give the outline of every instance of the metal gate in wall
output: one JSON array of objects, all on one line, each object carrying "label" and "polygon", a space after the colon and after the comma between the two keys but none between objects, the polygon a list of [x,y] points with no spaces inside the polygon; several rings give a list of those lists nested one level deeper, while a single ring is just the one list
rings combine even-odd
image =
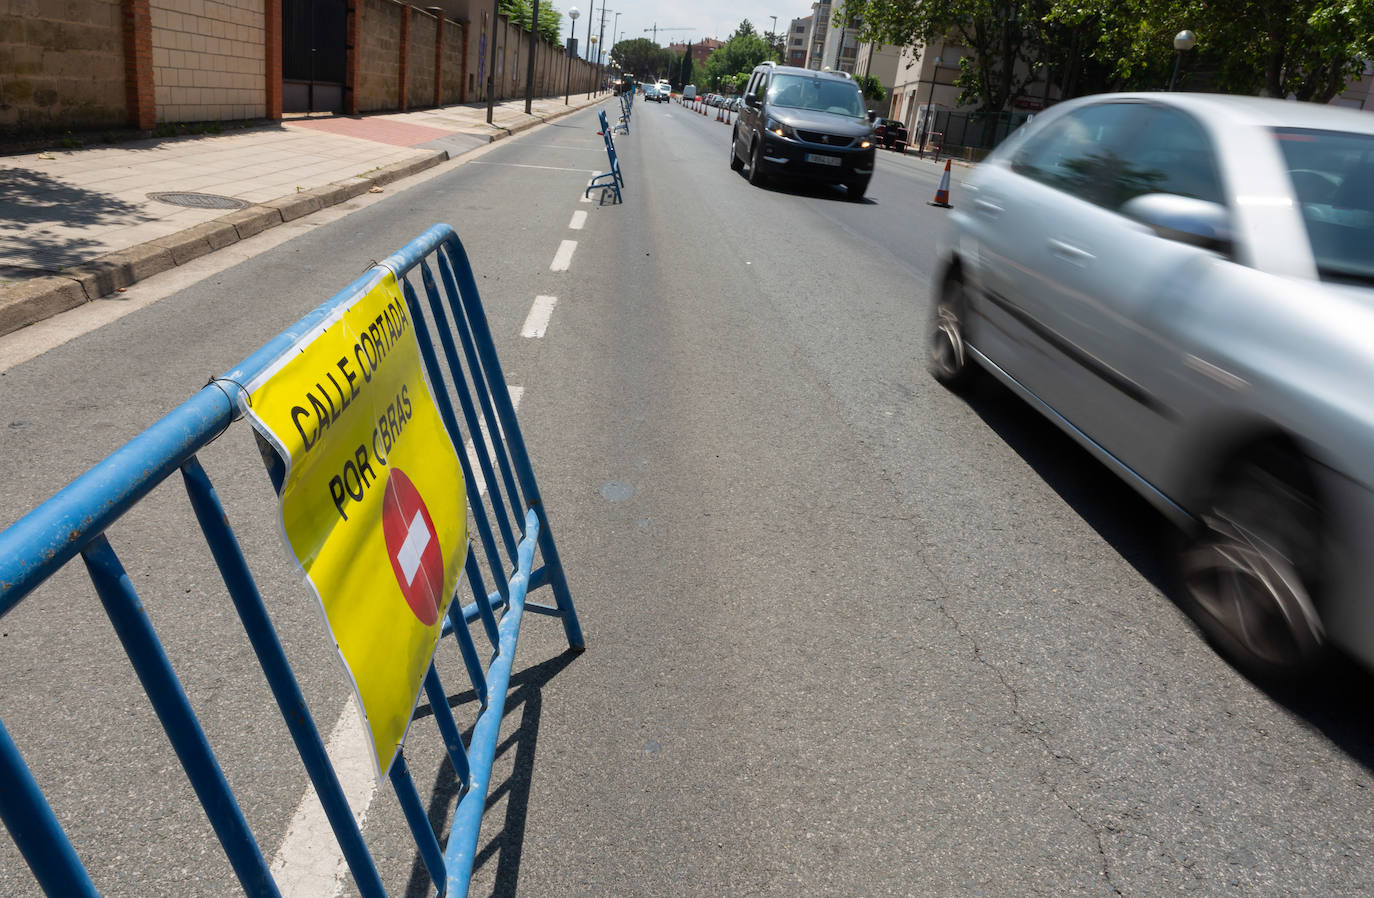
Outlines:
[{"label": "metal gate in wall", "polygon": [[342,112],[344,108],[344,90],[347,69],[346,46],[347,0],[282,0],[283,112]]}]

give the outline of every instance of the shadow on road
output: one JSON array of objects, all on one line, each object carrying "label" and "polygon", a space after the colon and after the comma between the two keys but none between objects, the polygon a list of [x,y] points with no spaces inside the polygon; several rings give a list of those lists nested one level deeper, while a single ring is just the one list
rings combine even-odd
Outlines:
[{"label": "shadow on road", "polygon": [[[496,759],[511,750],[515,751],[512,774],[504,783],[492,785],[488,792],[484,814],[505,798],[506,804],[504,826],[494,834],[487,827],[490,821],[484,821],[482,833],[474,863],[474,871],[488,864],[495,854],[497,858],[493,896],[512,896],[516,894],[542,708],[542,688],[577,658],[581,652],[567,650],[560,655],[512,675],[504,712],[506,717],[523,708],[518,728],[496,747]],[[436,777],[428,810],[429,822],[436,833],[445,833],[450,826],[460,795],[460,786],[455,770],[446,758]],[[433,894],[433,886],[423,863],[417,856],[404,894],[409,898],[421,898]],[[449,705],[456,708],[476,701],[475,692],[468,690],[450,697]],[[417,708],[416,719],[430,716],[434,713],[427,703]],[[464,744],[470,740],[472,731],[470,726],[463,734]]]},{"label": "shadow on road", "polygon": [[[1143,577],[1183,610],[1171,559],[1182,535],[1153,507],[1048,420],[989,376],[982,376],[964,397],[973,411],[1035,470],[1037,474]],[[1374,693],[1374,674],[1338,653],[1323,669],[1301,684],[1283,685],[1255,684],[1276,702],[1323,734],[1365,768],[1374,773],[1374,723],[1366,713],[1367,696]]]}]

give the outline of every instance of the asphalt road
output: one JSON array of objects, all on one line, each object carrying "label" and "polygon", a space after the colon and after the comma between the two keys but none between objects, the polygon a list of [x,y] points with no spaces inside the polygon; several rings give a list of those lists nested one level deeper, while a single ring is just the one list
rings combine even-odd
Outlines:
[{"label": "asphalt road", "polygon": [[[754,188],[727,167],[728,127],[674,105],[640,104],[619,148],[627,181],[624,204],[579,203],[583,183],[605,161],[590,113],[562,119],[343,216],[303,221],[286,241],[0,373],[0,439],[8,464],[0,526],[9,522],[432,222],[451,222],[471,255],[509,382],[523,389],[520,414],[589,644],[585,654],[568,654],[556,621],[527,618],[479,852],[473,895],[1358,895],[1372,883],[1370,676],[1343,664],[1304,692],[1267,694],[1216,657],[1168,596],[1168,532],[1148,508],[1048,424],[990,383],[962,398],[938,388],[920,366],[928,287],[943,211],[928,206],[939,172],[932,164],[882,153],[866,202],[850,203],[839,189]],[[0,716],[30,760],[99,886],[111,896],[235,895],[238,889],[80,569],[69,568],[0,622]],[[306,782],[250,652],[174,482],[111,531],[267,855],[281,844]],[[246,426],[238,425],[204,453],[322,729],[330,730],[347,700],[311,600],[284,563],[272,495]],[[428,894],[393,795],[383,787],[368,808],[365,831],[392,895]],[[435,819],[447,821],[455,797],[436,734],[420,719],[406,751]],[[34,886],[11,844],[0,839],[0,895],[30,895]],[[535,295],[558,297],[542,338],[519,337]],[[438,659],[452,693],[461,696],[461,663],[451,646]],[[578,241],[567,271],[549,270],[563,240]]]}]

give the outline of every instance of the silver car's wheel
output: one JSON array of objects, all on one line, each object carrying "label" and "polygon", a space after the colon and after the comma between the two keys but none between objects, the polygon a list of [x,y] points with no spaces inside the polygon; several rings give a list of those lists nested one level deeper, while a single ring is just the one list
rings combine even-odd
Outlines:
[{"label": "silver car's wheel", "polygon": [[1222,653],[1244,672],[1260,679],[1290,679],[1309,671],[1323,655],[1327,641],[1312,592],[1320,577],[1322,544],[1320,516],[1308,490],[1298,485],[1302,479],[1291,474],[1291,466],[1248,462],[1227,479],[1203,517],[1204,526],[1181,555],[1181,578],[1187,610]]},{"label": "silver car's wheel", "polygon": [[965,340],[965,325],[967,305],[964,283],[957,273],[946,278],[932,312],[929,330],[928,353],[928,369],[938,382],[954,389],[967,383],[974,371],[967,356]]},{"label": "silver car's wheel", "polygon": [[730,168],[733,172],[743,170],[744,164],[737,152],[737,133],[732,133],[732,137],[730,147]]},{"label": "silver car's wheel", "polygon": [[762,147],[762,139],[755,141],[750,157],[748,179],[752,185],[761,187],[767,184],[768,177],[764,172],[761,165]]}]

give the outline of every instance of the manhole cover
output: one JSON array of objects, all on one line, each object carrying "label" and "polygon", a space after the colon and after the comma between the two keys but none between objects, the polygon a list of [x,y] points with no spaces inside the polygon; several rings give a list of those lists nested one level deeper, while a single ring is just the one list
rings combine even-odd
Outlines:
[{"label": "manhole cover", "polygon": [[183,192],[166,192],[162,193],[151,193],[147,196],[153,200],[182,207],[212,209],[236,210],[246,207],[248,203],[238,199],[210,194]]}]

